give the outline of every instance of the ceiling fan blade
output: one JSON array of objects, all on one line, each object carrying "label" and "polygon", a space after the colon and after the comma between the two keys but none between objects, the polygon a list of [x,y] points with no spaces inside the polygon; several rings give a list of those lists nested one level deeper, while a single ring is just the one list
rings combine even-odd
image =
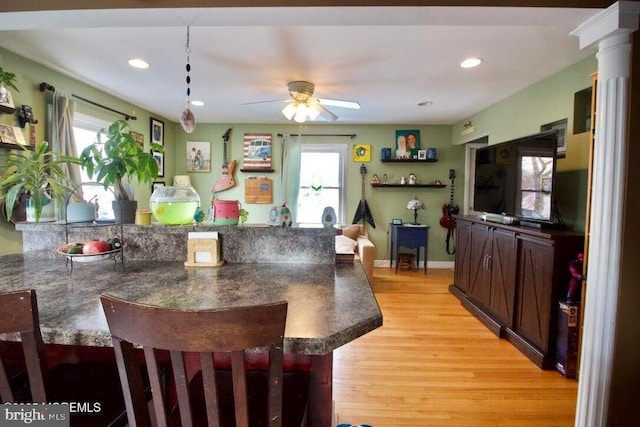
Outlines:
[{"label": "ceiling fan blade", "polygon": [[317,108],[320,110],[320,114],[329,121],[336,121],[339,117],[333,113],[322,106],[318,104]]},{"label": "ceiling fan blade", "polygon": [[243,103],[240,105],[249,105],[267,103],[281,102],[288,103],[293,102],[293,100],[291,99],[279,99],[275,100],[271,100],[259,101]]},{"label": "ceiling fan blade", "polygon": [[361,107],[359,103],[354,101],[339,100],[333,99],[322,99],[318,98],[319,103],[322,105],[334,106],[337,107],[355,109],[360,109]]}]

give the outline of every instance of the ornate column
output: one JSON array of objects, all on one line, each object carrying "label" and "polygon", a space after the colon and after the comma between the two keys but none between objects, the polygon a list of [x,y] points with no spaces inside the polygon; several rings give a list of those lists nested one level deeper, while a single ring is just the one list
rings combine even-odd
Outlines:
[{"label": "ornate column", "polygon": [[626,157],[628,138],[629,93],[631,66],[631,49],[630,34],[638,29],[638,15],[640,11],[640,2],[618,2],[584,23],[571,34],[580,37],[580,48],[597,43],[598,74],[595,137],[592,176],[591,222],[589,232],[590,238],[588,262],[586,300],[584,311],[584,323],[578,395],[575,426],[607,426],[611,379],[615,357],[616,319],[620,281],[620,267],[623,225],[622,217],[625,197]]}]

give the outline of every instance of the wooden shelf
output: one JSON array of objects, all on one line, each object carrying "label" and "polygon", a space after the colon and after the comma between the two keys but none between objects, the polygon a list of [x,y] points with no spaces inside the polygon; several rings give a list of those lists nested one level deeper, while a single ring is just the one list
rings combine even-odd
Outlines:
[{"label": "wooden shelf", "polygon": [[34,150],[34,147],[26,145],[15,144],[13,143],[0,142],[0,148],[10,149],[15,150],[19,150],[22,148],[20,147],[25,147],[30,150]]},{"label": "wooden shelf", "polygon": [[240,169],[241,172],[254,173],[260,173],[258,172],[267,173],[272,173],[276,171],[273,169],[251,169],[244,168]]},{"label": "wooden shelf", "polygon": [[447,184],[376,184],[372,183],[371,186],[378,188],[445,188]]},{"label": "wooden shelf", "polygon": [[433,163],[438,161],[438,159],[392,159],[386,160],[380,159],[380,162],[387,163]]}]

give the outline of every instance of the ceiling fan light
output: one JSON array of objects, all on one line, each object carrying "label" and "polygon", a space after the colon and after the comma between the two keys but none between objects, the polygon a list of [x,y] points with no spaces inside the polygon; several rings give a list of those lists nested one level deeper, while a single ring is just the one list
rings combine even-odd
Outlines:
[{"label": "ceiling fan light", "polygon": [[282,114],[289,120],[292,120],[297,110],[295,104],[291,103],[281,110]]},{"label": "ceiling fan light", "polygon": [[296,113],[294,117],[294,120],[299,123],[302,123],[306,121],[309,109],[308,108],[305,104],[298,104]]}]

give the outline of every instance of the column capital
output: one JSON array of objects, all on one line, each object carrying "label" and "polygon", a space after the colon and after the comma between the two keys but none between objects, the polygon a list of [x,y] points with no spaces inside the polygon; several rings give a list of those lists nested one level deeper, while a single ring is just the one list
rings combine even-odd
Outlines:
[{"label": "column capital", "polygon": [[640,2],[634,1],[620,1],[613,4],[606,9],[586,21],[569,34],[579,37],[580,48],[583,49],[606,38],[618,35],[627,35],[639,29]]}]

